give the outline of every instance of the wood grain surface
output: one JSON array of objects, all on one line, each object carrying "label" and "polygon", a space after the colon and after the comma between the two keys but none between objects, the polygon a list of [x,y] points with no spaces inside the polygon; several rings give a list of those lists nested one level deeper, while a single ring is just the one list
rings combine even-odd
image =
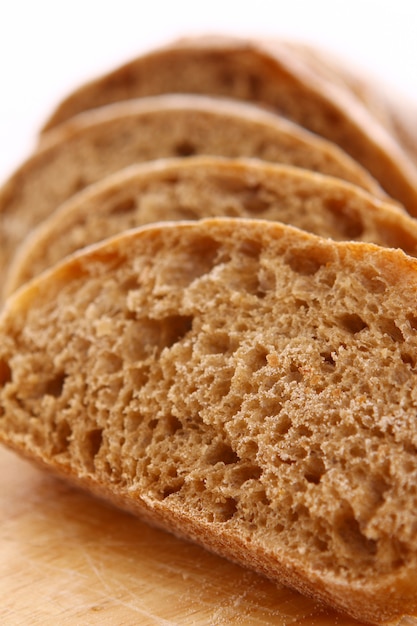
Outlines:
[{"label": "wood grain surface", "polygon": [[[327,610],[313,601],[269,581],[195,546],[141,523],[137,519],[77,490],[20,459],[0,446],[0,625],[5,626],[57,625],[166,626],[176,625],[215,626],[229,625],[256,626],[265,625],[344,626],[360,623]],[[404,618],[402,626],[417,625],[417,618]]]}]

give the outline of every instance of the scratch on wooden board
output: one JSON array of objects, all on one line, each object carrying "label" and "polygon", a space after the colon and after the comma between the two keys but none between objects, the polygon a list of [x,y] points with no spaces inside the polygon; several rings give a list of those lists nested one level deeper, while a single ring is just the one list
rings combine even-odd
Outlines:
[{"label": "scratch on wooden board", "polygon": [[97,580],[99,581],[106,593],[111,589],[100,572],[90,554],[85,550],[83,550],[83,555],[90,569],[93,573]]},{"label": "scratch on wooden board", "polygon": [[[95,589],[94,591],[100,596],[111,602],[128,609],[143,617],[154,620],[155,626],[174,626],[172,621],[169,621],[155,615],[155,614],[145,610],[121,598],[114,594],[114,586],[107,583],[99,570],[90,554],[86,551],[84,551],[84,557],[94,575],[101,585],[102,589]],[[134,595],[130,589],[124,585],[119,583],[118,586],[119,590],[134,596]]]},{"label": "scratch on wooden board", "polygon": [[36,574],[37,571],[42,577],[45,577],[45,569],[49,570],[55,573],[58,573],[66,575],[73,579],[80,579],[85,580],[88,578],[87,574],[83,574],[83,573],[73,568],[69,567],[64,567],[54,564],[50,562],[44,562],[40,563],[37,558],[26,557],[25,560],[26,566],[30,566]]}]

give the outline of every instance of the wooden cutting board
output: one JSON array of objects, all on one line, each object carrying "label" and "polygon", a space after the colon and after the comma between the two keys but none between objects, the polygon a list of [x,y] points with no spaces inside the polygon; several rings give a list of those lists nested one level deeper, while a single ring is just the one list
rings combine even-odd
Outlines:
[{"label": "wooden cutting board", "polygon": [[[5,626],[67,626],[71,625],[152,626],[191,625],[218,626],[227,625],[258,626],[263,625],[344,626],[360,623],[327,610],[314,602],[211,554],[200,548],[145,525],[135,518],[81,492],[39,470],[0,446],[0,625]],[[402,625],[417,625],[417,619],[405,618]]]}]

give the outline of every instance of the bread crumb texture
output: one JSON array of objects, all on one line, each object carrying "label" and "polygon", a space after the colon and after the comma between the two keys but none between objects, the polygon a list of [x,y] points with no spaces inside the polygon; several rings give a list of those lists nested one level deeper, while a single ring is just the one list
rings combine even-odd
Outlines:
[{"label": "bread crumb texture", "polygon": [[282,225],[255,220],[212,219],[193,223],[168,224],[131,231],[68,260],[10,299],[0,321],[0,437],[4,442],[89,486],[99,485],[133,509],[228,556],[369,621],[385,620],[415,604],[417,593],[417,385],[417,264],[400,252],[360,243],[334,243]]}]

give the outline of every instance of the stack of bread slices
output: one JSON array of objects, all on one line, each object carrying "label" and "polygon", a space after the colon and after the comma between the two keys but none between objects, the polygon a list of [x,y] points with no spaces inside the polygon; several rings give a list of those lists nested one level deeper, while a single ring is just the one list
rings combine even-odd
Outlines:
[{"label": "stack of bread slices", "polygon": [[78,89],[62,102],[41,131],[37,149],[0,189],[0,441],[50,470],[164,528],[369,623],[397,623],[403,614],[417,610],[417,120],[409,104],[392,100],[387,90],[317,50],[290,42],[207,37],[186,39],[153,51]]}]

